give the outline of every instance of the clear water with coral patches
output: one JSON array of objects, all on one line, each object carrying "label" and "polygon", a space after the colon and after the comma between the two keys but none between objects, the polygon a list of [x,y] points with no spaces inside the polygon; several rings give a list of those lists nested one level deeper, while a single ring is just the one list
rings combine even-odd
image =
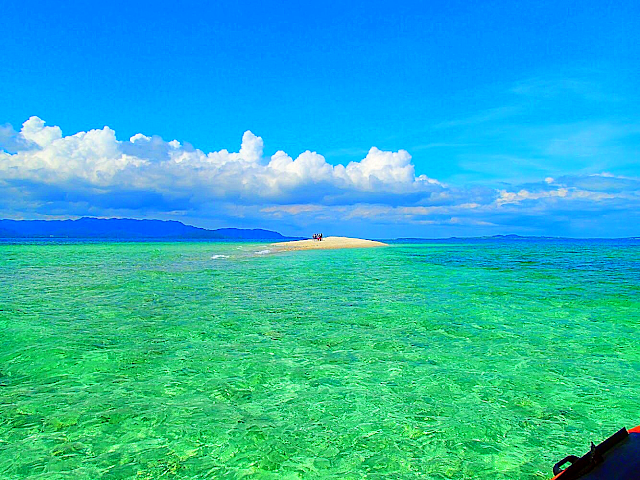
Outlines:
[{"label": "clear water with coral patches", "polygon": [[379,249],[294,252],[272,255],[264,244],[159,243],[44,243],[0,245],[0,478],[86,479],[147,478],[327,478],[542,479],[551,477],[551,466],[564,455],[586,451],[589,440],[601,440],[621,427],[639,424],[640,243],[636,242],[541,242],[503,241],[452,244],[396,245]]}]

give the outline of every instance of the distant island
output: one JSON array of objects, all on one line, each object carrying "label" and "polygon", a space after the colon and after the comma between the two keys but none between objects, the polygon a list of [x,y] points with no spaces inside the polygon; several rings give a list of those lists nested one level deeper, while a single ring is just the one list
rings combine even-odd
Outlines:
[{"label": "distant island", "polygon": [[503,235],[499,234],[490,236],[460,237],[434,238],[416,238],[410,237],[385,240],[387,242],[399,244],[442,243],[475,243],[498,242],[520,242],[524,243],[529,242],[598,242],[637,242],[640,237],[605,238],[575,237],[530,236],[523,236],[512,234]]},{"label": "distant island", "polygon": [[287,237],[277,232],[261,229],[220,228],[212,230],[186,225],[178,221],[123,219],[116,218],[106,219],[85,217],[75,220],[18,220],[0,219],[0,238],[19,238],[42,239],[50,238],[99,239],[195,239],[230,240],[266,240],[275,241],[298,240],[302,237]]},{"label": "distant island", "polygon": [[[208,229],[187,225],[179,221],[171,220],[108,218],[83,217],[75,220],[22,220],[0,219],[0,239],[89,239],[124,240],[228,240],[284,242],[308,239],[310,237],[297,237],[285,236],[277,232],[263,229],[221,228],[217,229]],[[379,239],[394,244],[431,243],[510,242],[605,241],[638,242],[640,238],[636,237],[622,238],[601,238],[597,239],[535,236],[522,236],[511,234],[475,237],[415,238]],[[314,249],[321,248],[328,250],[334,241],[327,243],[308,242]],[[300,250],[298,243],[295,248]]]}]

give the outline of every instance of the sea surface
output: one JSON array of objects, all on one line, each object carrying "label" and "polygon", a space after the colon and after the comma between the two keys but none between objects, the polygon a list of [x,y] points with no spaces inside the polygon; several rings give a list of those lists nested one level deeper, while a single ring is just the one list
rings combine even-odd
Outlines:
[{"label": "sea surface", "polygon": [[153,243],[37,242],[0,244],[0,479],[307,479],[549,479],[553,464],[568,454],[585,454],[591,440],[598,443],[621,427],[640,425],[640,242],[636,241],[504,241],[395,244],[387,248],[273,253],[268,244],[226,243]]}]

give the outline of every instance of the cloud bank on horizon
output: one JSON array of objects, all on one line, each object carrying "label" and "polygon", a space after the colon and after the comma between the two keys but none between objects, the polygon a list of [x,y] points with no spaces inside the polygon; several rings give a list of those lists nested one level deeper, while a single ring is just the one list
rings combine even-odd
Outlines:
[{"label": "cloud bank on horizon", "polygon": [[239,152],[223,150],[206,153],[189,145],[139,133],[126,140],[118,140],[115,131],[108,127],[65,136],[58,126],[47,126],[42,119],[33,116],[23,123],[19,131],[8,125],[0,128],[0,216],[12,218],[55,218],[87,215],[174,218],[212,226],[217,221],[245,226],[273,226],[283,221],[292,234],[303,232],[310,226],[344,223],[378,237],[411,235],[430,236],[511,233],[588,236],[638,235],[632,222],[626,228],[618,223],[637,217],[640,210],[640,179],[603,172],[542,178],[524,185],[505,184],[462,186],[451,185],[418,173],[407,150],[383,151],[373,146],[360,161],[333,165],[317,152],[306,151],[295,158],[280,150],[269,157],[263,155],[263,139],[249,131],[244,132]]}]

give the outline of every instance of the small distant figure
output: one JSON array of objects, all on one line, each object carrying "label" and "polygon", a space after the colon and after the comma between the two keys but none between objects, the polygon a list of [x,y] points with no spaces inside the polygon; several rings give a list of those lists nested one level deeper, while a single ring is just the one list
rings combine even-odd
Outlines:
[{"label": "small distant figure", "polygon": [[321,241],[322,241],[323,235],[321,232],[319,235],[318,233],[318,240]]},{"label": "small distant figure", "polygon": [[315,234],[313,234],[313,238],[314,242],[316,240],[318,240],[318,234],[313,233]]}]

